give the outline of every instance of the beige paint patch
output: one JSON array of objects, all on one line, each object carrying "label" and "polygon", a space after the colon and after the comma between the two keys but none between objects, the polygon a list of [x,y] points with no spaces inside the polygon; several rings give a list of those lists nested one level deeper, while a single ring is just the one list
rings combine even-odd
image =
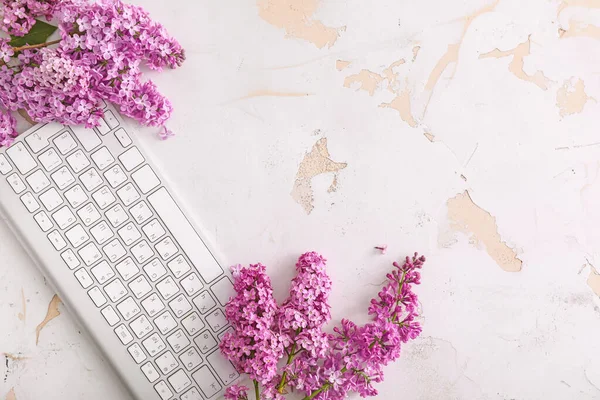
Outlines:
[{"label": "beige paint patch", "polygon": [[600,0],[563,0],[559,6],[557,12],[557,17],[562,11],[568,7],[572,7],[595,8],[600,8]]},{"label": "beige paint patch", "polygon": [[239,100],[244,100],[252,98],[261,97],[304,97],[313,95],[312,93],[294,92],[279,92],[268,90],[258,90],[251,92],[247,95],[238,99]]},{"label": "beige paint patch", "polygon": [[327,191],[329,193],[335,192],[337,191],[338,179],[338,174],[336,173],[330,186]]},{"label": "beige paint patch", "polygon": [[586,95],[584,82],[579,78],[573,86],[570,81],[565,81],[564,85],[557,91],[557,105],[560,115],[564,117],[565,116],[580,113],[582,112],[588,100],[594,99]]},{"label": "beige paint patch", "polygon": [[507,246],[507,244],[501,240],[495,219],[492,215],[475,204],[467,191],[466,191],[452,198],[447,201],[448,215],[452,229],[470,235],[470,240],[474,245],[483,244],[487,252],[494,261],[506,272],[517,272],[521,270],[522,265],[522,261],[518,259],[514,250]]},{"label": "beige paint patch", "polygon": [[383,70],[383,77],[388,80],[388,91],[394,93],[396,87],[395,85],[397,81],[397,75],[394,71],[394,67],[395,68],[402,65],[406,62],[403,58],[392,63],[390,66]]},{"label": "beige paint patch", "polygon": [[6,396],[6,400],[17,400],[16,395],[14,389],[15,388],[11,388],[7,395]]},{"label": "beige paint patch", "polygon": [[[327,138],[321,138],[315,144],[309,153],[306,153],[299,167],[291,194],[292,198],[303,207],[307,214],[311,213],[314,207],[314,203],[313,190],[311,182],[314,177],[318,175],[330,172],[336,173],[346,167],[348,163],[342,163],[336,162],[331,159],[327,146]],[[337,190],[337,173],[331,185]]]},{"label": "beige paint patch", "polygon": [[12,361],[14,361],[16,362],[28,359],[28,357],[17,355],[10,353],[4,353],[4,357]]},{"label": "beige paint patch", "polygon": [[358,90],[363,90],[368,92],[370,96],[373,96],[378,86],[383,80],[384,78],[378,74],[365,69],[362,69],[359,73],[351,75],[345,78],[344,83],[344,87],[351,88],[358,84]]},{"label": "beige paint patch", "polygon": [[415,46],[414,46],[412,50],[413,56],[412,61],[414,62],[416,59],[421,48],[421,46],[417,45]]},{"label": "beige paint patch", "polygon": [[569,29],[567,30],[563,29],[559,30],[559,36],[562,38],[583,37],[587,37],[595,39],[600,40],[600,27],[593,25],[585,24],[580,21],[571,20],[569,23]]},{"label": "beige paint patch", "polygon": [[390,103],[383,103],[378,107],[386,108],[390,108],[396,110],[399,114],[402,120],[406,122],[410,127],[416,127],[417,123],[412,114],[411,108],[410,91],[406,89],[399,93]]},{"label": "beige paint patch", "polygon": [[351,61],[336,60],[336,69],[339,71],[341,71],[348,67],[351,63]]},{"label": "beige paint patch", "polygon": [[587,280],[587,284],[594,292],[597,296],[600,296],[600,274],[599,274],[594,270],[596,269],[592,269],[589,275]]},{"label": "beige paint patch", "polygon": [[341,31],[345,30],[345,27],[338,28],[328,27],[321,22],[313,19],[312,18],[318,8],[319,0],[257,0],[257,4],[259,11],[259,16],[268,23],[280,29],[284,29],[287,36],[308,41],[314,44],[317,48],[330,47],[336,42]]},{"label": "beige paint patch", "polygon": [[479,55],[479,59],[492,58],[500,58],[513,56],[509,65],[509,70],[513,75],[522,80],[533,83],[542,89],[547,91],[550,80],[545,76],[543,72],[538,70],[532,75],[527,75],[524,70],[524,58],[530,54],[530,36],[525,42],[521,43],[514,49],[506,51],[502,51],[498,49],[495,49],[487,53]]},{"label": "beige paint patch", "polygon": [[24,321],[26,320],[26,307],[27,309],[26,303],[26,299],[24,294],[24,290],[22,287],[21,291],[22,309],[22,313],[21,311],[18,315],[19,320]]},{"label": "beige paint patch", "polygon": [[36,346],[39,341],[39,337],[41,332],[49,322],[60,315],[59,306],[62,302],[60,298],[55,294],[52,298],[49,304],[46,316],[42,322],[36,327]]},{"label": "beige paint patch", "polygon": [[429,132],[424,132],[424,136],[431,142],[434,142],[435,140],[435,136]]}]

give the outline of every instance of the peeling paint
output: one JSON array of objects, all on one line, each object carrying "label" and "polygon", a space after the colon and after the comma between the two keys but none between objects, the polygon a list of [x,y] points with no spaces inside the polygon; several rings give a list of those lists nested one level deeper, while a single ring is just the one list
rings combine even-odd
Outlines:
[{"label": "peeling paint", "polygon": [[569,23],[569,29],[566,30],[561,28],[559,31],[559,36],[564,39],[564,38],[581,37],[587,37],[595,39],[600,40],[600,27],[594,25],[586,24],[580,21],[571,20]]},{"label": "peeling paint", "polygon": [[390,108],[396,110],[399,114],[402,120],[406,122],[410,127],[416,127],[417,123],[412,114],[411,108],[410,91],[405,88],[389,103],[383,103],[378,107],[386,108]]},{"label": "peeling paint", "polygon": [[431,142],[434,142],[435,140],[435,136],[429,132],[425,132],[423,133],[426,138]]},{"label": "peeling paint", "polygon": [[337,191],[338,179],[338,174],[336,173],[330,186],[327,191],[329,193],[335,192]]},{"label": "peeling paint", "polygon": [[339,71],[341,71],[348,67],[351,63],[351,61],[336,60],[336,69]]},{"label": "peeling paint", "polygon": [[560,115],[564,117],[565,116],[580,113],[582,112],[588,100],[594,99],[586,95],[584,82],[580,79],[573,85],[570,80],[565,81],[562,87],[558,89],[557,96],[557,102],[556,102]]},{"label": "peeling paint", "polygon": [[22,313],[21,311],[18,315],[19,320],[24,321],[26,320],[26,307],[27,309],[26,303],[26,299],[24,294],[24,290],[22,287],[21,291],[22,309]]},{"label": "peeling paint", "polygon": [[20,361],[28,359],[28,357],[23,356],[19,354],[5,353],[3,354],[5,358],[14,361]]},{"label": "peeling paint", "polygon": [[521,270],[522,266],[522,261],[518,259],[514,250],[501,240],[495,218],[488,212],[476,205],[471,198],[467,190],[452,198],[447,201],[448,215],[453,230],[462,232],[469,235],[471,243],[478,245],[482,243],[486,251],[495,262],[506,272],[517,272]]},{"label": "peeling paint", "polygon": [[52,298],[49,304],[46,316],[42,322],[36,327],[36,346],[39,342],[39,337],[41,332],[49,322],[60,315],[59,306],[62,302],[60,298],[55,294]]},{"label": "peeling paint", "polygon": [[416,59],[421,48],[421,46],[417,45],[415,46],[414,46],[412,50],[413,56],[412,61],[414,62]]},{"label": "peeling paint", "polygon": [[[312,178],[318,175],[330,172],[336,173],[346,167],[348,163],[341,163],[333,161],[330,156],[327,146],[327,138],[321,138],[315,144],[309,153],[306,153],[299,167],[295,180],[294,186],[291,193],[292,198],[303,207],[307,214],[310,214],[314,207],[313,189],[311,183]],[[332,183],[337,190],[337,173]]]},{"label": "peeling paint", "polygon": [[6,396],[6,400],[17,400],[16,395],[14,389],[15,388],[11,388],[9,392],[8,392]]},{"label": "peeling paint", "polygon": [[261,97],[304,97],[313,95],[313,93],[293,92],[279,92],[268,90],[257,90],[251,92],[247,95],[238,99],[239,100],[244,100],[252,98]]},{"label": "peeling paint", "polygon": [[600,274],[592,267],[589,275],[587,280],[587,284],[593,291],[597,296],[600,296]]},{"label": "peeling paint", "polygon": [[351,88],[358,84],[357,90],[363,90],[368,92],[370,96],[373,96],[378,86],[384,79],[381,75],[365,69],[362,69],[359,73],[351,75],[345,78],[344,83],[344,87]]}]

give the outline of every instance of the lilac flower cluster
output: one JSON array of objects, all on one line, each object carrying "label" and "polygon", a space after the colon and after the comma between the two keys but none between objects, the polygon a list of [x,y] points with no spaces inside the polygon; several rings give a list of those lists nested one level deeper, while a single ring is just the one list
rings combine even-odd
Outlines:
[{"label": "lilac flower cluster", "polygon": [[[86,0],[1,0],[4,4],[4,17],[0,28],[14,35],[28,32],[36,21],[31,18],[42,15],[55,19],[58,23],[61,38],[53,47],[54,41],[41,45],[12,48],[7,39],[0,39],[0,106],[7,111],[25,110],[35,122],[57,122],[65,124],[96,126],[103,113],[99,100],[106,100],[118,106],[123,114],[135,119],[144,125],[161,126],[171,116],[172,106],[151,81],[144,81],[140,67],[143,63],[151,69],[160,70],[165,67],[176,68],[185,60],[184,51],[176,40],[170,37],[164,27],[150,19],[148,13],[139,7],[124,3],[120,0],[101,0],[97,3]],[[7,130],[11,127],[3,122],[2,129]]]},{"label": "lilac flower cluster", "polygon": [[[237,296],[229,302],[227,317],[235,328],[221,344],[221,351],[242,371],[248,373],[255,382],[255,393],[259,393],[259,382],[264,387],[257,399],[282,399],[288,388],[305,393],[304,400],[343,400],[352,391],[364,397],[378,395],[373,384],[384,380],[383,367],[399,358],[402,344],[416,338],[421,333],[421,327],[417,320],[417,297],[412,290],[412,286],[420,284],[420,271],[426,258],[417,254],[401,263],[393,263],[395,269],[387,275],[388,281],[376,298],[372,299],[368,311],[373,317],[373,321],[361,327],[346,319],[329,334],[324,333],[323,327],[330,319],[329,307],[327,301],[331,288],[331,281],[325,272],[325,259],[312,251],[301,256],[297,264],[298,275],[293,280],[289,298],[279,307],[274,303],[270,289],[263,293],[263,297],[245,296],[249,283],[255,282],[256,266],[238,269],[234,275]],[[261,379],[265,369],[259,364],[256,368],[248,360],[257,357],[256,353],[245,353],[241,369],[239,354],[230,352],[228,343],[249,339],[242,321],[263,319],[261,314],[248,315],[245,309],[251,307],[251,301],[262,304],[269,303],[269,317],[275,314],[275,321],[269,318],[270,333],[254,332],[250,342],[256,347],[266,336],[270,342],[283,344],[287,358],[281,377],[277,381],[276,365],[270,370],[266,379]],[[239,385],[229,389],[226,395],[227,400],[248,400],[247,388]],[[260,266],[260,281],[268,281],[264,267]],[[278,346],[277,351],[270,353],[270,358],[283,357]],[[244,298],[244,304],[239,303],[240,298]]]}]

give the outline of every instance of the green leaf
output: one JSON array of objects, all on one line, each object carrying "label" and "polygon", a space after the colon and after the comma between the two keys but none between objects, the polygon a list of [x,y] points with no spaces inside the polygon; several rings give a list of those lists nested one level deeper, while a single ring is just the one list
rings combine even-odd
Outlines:
[{"label": "green leaf", "polygon": [[25,36],[19,37],[15,36],[11,36],[11,40],[9,44],[14,47],[21,47],[27,45],[35,45],[45,43],[49,36],[56,31],[57,27],[36,19],[36,22],[31,29]]}]

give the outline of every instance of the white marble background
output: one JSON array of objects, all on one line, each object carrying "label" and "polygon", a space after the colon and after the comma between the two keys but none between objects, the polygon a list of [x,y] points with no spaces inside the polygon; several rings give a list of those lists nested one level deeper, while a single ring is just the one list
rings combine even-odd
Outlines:
[{"label": "white marble background", "polygon": [[[420,338],[404,348],[402,360],[386,369],[387,381],[380,385],[380,399],[516,399],[600,399],[600,301],[600,161],[598,118],[600,95],[600,0],[532,0],[394,1],[324,0],[188,1],[136,0],[167,26],[187,50],[188,60],[182,69],[154,76],[161,89],[171,98],[176,110],[170,125],[178,137],[166,142],[157,141],[154,130],[140,130],[139,135],[189,204],[229,263],[267,263],[279,297],[284,297],[297,255],[313,249],[327,256],[334,285],[332,300],[334,320],[347,317],[365,321],[367,301],[376,294],[392,261],[416,250],[428,256],[420,289],[424,330]],[[0,400],[127,399],[124,389],[63,309],[6,226],[0,224]],[[372,247],[384,244],[390,246],[385,256]]]}]

